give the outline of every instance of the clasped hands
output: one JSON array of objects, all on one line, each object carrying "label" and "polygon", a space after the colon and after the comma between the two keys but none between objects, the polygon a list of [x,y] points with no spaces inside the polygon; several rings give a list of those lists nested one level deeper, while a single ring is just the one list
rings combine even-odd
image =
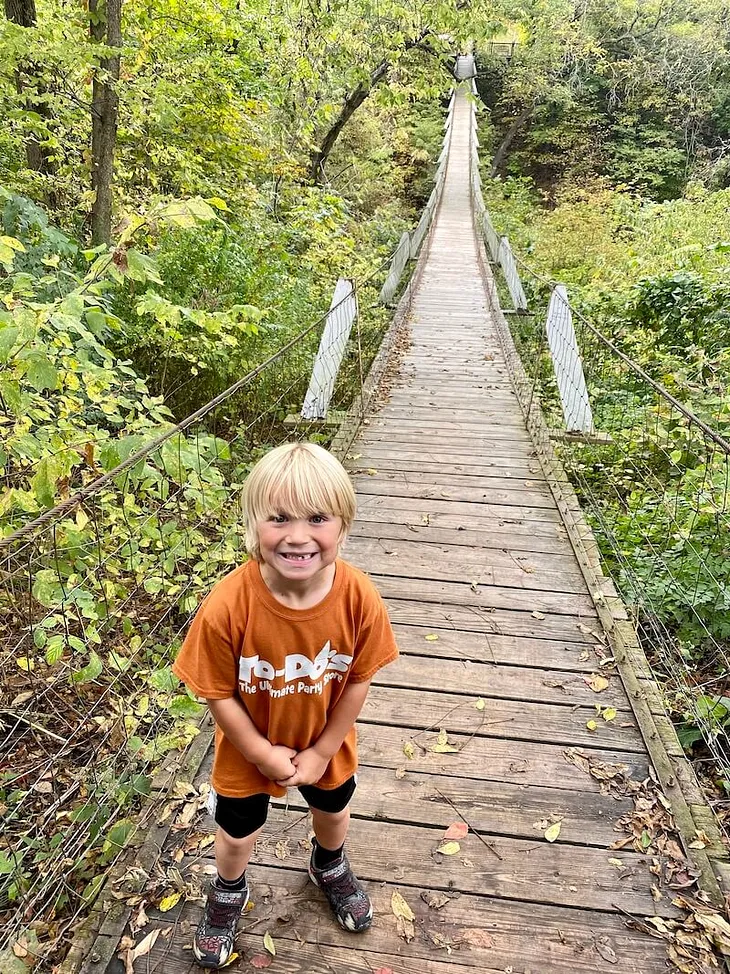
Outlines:
[{"label": "clasped hands", "polygon": [[314,784],[321,779],[331,759],[320,754],[316,749],[316,745],[298,752],[291,748],[280,745],[272,745],[263,760],[255,765],[262,774],[284,788]]}]

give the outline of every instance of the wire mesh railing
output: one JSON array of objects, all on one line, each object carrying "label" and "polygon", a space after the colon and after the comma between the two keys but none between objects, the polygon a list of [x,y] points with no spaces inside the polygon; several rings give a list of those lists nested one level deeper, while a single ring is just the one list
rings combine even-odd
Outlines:
[{"label": "wire mesh railing", "polygon": [[[516,353],[512,371],[529,429],[546,454],[553,450],[561,462],[551,471],[564,479],[566,491],[577,495],[590,534],[584,542],[598,544],[604,572],[612,579],[627,607],[683,744],[692,751],[696,763],[706,761],[720,790],[712,801],[718,809],[726,804],[722,791],[730,792],[730,548],[730,429],[708,425],[688,403],[681,402],[664,387],[660,368],[641,367],[610,337],[570,304],[566,288],[539,275],[517,256],[513,265],[526,303],[509,317],[509,331]],[[471,173],[476,221],[497,275],[505,270],[494,250],[496,236],[483,203],[479,180]],[[492,280],[492,300],[497,307],[502,283]],[[474,148],[471,161],[479,162]]]},{"label": "wire mesh railing", "polygon": [[[212,584],[245,557],[237,498],[248,469],[271,445],[304,438],[330,445],[344,416],[365,408],[367,371],[376,356],[392,314],[381,303],[382,285],[395,255],[390,255],[365,280],[341,282],[329,311],[267,357],[227,390],[179,423],[151,423],[147,435],[121,436],[108,431],[76,441],[50,440],[41,454],[5,457],[4,498],[38,498],[38,477],[48,479],[47,509],[40,514],[29,504],[5,505],[0,523],[0,686],[0,802],[4,808],[0,854],[0,961],[20,941],[46,970],[62,955],[67,933],[94,900],[108,872],[136,831],[155,770],[169,753],[183,749],[197,734],[202,709],[169,670],[189,621]],[[407,258],[388,300],[401,293],[401,311],[411,298],[402,278],[408,260],[416,257],[432,223],[446,165],[443,151],[427,218],[408,241]]]}]

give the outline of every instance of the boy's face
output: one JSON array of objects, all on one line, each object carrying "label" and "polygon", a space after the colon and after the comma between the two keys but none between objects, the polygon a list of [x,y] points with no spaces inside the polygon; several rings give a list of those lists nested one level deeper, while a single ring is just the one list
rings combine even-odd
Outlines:
[{"label": "boy's face", "polygon": [[325,568],[336,560],[342,533],[342,518],[318,513],[307,518],[294,518],[283,512],[257,524],[259,545],[262,562],[287,581],[305,581],[313,579]]}]

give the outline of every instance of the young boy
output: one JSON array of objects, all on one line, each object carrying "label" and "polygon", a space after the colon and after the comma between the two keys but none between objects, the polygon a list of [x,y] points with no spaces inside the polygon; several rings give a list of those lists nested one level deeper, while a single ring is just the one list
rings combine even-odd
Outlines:
[{"label": "young boy", "polygon": [[355,721],[364,703],[373,674],[399,655],[383,603],[368,577],[337,557],[355,514],[355,494],[345,469],[330,453],[315,444],[303,443],[279,446],[257,463],[244,485],[243,503],[247,548],[253,558],[226,576],[203,601],[173,669],[195,694],[205,698],[217,725],[212,783],[215,801],[217,877],[209,892],[205,913],[194,938],[193,952],[202,967],[221,968],[232,954],[237,922],[249,896],[245,868],[266,820],[270,796],[282,797],[290,787],[297,787],[311,809],[315,837],[309,869],[310,878],[324,893],[338,922],[347,930],[358,932],[370,927],[373,905],[352,871],[343,849],[349,823],[349,803],[355,790],[357,762]]}]

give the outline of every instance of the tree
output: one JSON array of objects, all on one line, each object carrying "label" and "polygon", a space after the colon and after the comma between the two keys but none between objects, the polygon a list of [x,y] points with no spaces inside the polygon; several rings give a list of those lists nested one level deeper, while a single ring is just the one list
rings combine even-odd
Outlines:
[{"label": "tree", "polygon": [[[29,58],[18,65],[15,74],[17,90],[27,111],[32,111],[47,121],[51,115],[50,109],[44,100],[45,88],[38,66]],[[51,174],[55,172],[55,162],[46,146],[40,140],[37,132],[31,131],[25,139],[25,149],[28,167],[40,173]],[[37,21],[35,0],[4,0],[5,15],[9,21],[23,28],[35,28]]]},{"label": "tree", "polygon": [[92,120],[91,167],[91,181],[93,196],[91,213],[92,239],[93,244],[110,243],[111,237],[114,154],[116,145],[119,101],[117,90],[120,73],[120,50],[122,42],[121,23],[121,0],[89,0],[90,34],[93,43],[105,45],[105,52],[99,59],[98,68],[94,71],[91,113]]}]

